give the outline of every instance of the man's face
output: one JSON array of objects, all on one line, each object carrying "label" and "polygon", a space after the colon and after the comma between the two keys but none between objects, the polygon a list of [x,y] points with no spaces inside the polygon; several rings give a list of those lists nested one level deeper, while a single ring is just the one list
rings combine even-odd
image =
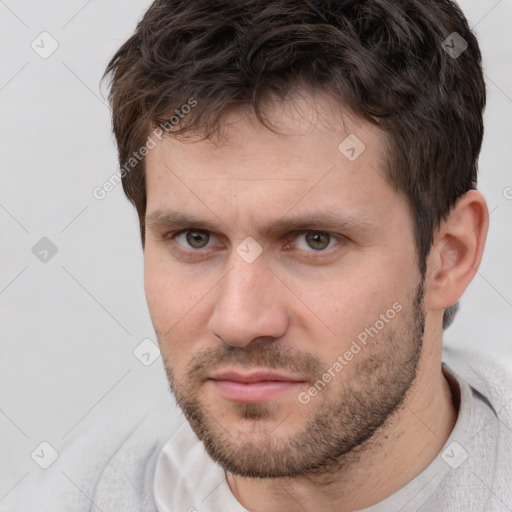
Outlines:
[{"label": "man's face", "polygon": [[[384,135],[370,124],[345,115],[332,98],[321,95],[313,108],[303,100],[270,107],[266,114],[283,135],[273,133],[252,119],[231,113],[225,120],[222,142],[165,140],[149,153],[146,160],[147,210],[146,214],[145,269],[146,296],[172,390],[191,425],[212,458],[233,474],[256,477],[277,477],[319,472],[362,444],[394,413],[414,381],[423,337],[422,282],[417,267],[412,218],[406,202],[384,179]],[[349,134],[355,134],[366,149],[352,139],[343,142]],[[174,224],[177,215],[196,219]]]}]

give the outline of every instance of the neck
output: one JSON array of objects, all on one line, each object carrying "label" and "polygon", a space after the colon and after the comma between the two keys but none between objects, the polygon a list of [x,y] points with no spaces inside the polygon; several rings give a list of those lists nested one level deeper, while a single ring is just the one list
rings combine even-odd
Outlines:
[{"label": "neck", "polygon": [[417,377],[400,407],[370,439],[338,461],[336,467],[330,468],[322,475],[310,475],[292,478],[260,479],[244,478],[227,473],[227,480],[233,494],[244,507],[252,512],[280,512],[284,509],[291,512],[301,512],[305,510],[349,512],[366,508],[378,503],[400,489],[424,470],[440,452],[454,427],[457,416],[453,403],[451,388],[441,369],[441,348],[437,354],[424,354],[418,368]]}]

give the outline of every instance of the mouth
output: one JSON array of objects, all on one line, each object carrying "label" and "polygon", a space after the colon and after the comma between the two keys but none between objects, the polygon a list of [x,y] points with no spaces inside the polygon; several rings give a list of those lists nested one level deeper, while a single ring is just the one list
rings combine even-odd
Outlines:
[{"label": "mouth", "polygon": [[264,371],[260,371],[248,373],[244,373],[236,371],[225,371],[212,374],[207,382],[211,383],[215,391],[226,399],[234,402],[251,403],[255,403],[266,402],[277,398],[298,388],[306,382],[303,378],[291,376],[279,373]]}]

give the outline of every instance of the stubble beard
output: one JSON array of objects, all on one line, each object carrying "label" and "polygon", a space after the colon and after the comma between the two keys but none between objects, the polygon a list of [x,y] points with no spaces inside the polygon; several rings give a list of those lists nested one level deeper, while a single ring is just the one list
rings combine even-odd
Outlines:
[{"label": "stubble beard", "polygon": [[[352,464],[371,443],[373,435],[399,410],[415,380],[420,359],[425,322],[423,307],[423,278],[416,290],[416,295],[410,307],[399,314],[409,315],[402,322],[403,327],[399,333],[388,326],[380,333],[378,343],[370,341],[350,363],[353,379],[343,379],[343,371],[327,386],[324,392],[311,399],[311,407],[319,404],[311,417],[288,438],[278,437],[279,428],[274,425],[275,432],[264,426],[265,421],[274,417],[279,410],[279,404],[275,402],[248,404],[233,404],[241,422],[253,421],[254,428],[250,434],[238,437],[216,418],[215,410],[200,400],[204,395],[201,390],[206,374],[212,368],[235,364],[241,367],[260,367],[280,369],[293,369],[301,375],[310,376],[313,384],[326,369],[319,360],[310,355],[283,350],[270,342],[261,343],[257,340],[243,348],[226,345],[200,354],[191,360],[183,383],[177,383],[168,360],[165,365],[171,391],[194,432],[203,443],[208,455],[228,472],[238,476],[254,478],[282,478],[302,475],[319,476],[332,473],[335,469]],[[297,400],[297,408],[306,407]]]}]

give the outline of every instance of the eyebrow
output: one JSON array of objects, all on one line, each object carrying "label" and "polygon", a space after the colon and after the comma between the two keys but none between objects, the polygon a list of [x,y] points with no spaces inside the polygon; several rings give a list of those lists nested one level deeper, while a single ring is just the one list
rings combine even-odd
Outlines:
[{"label": "eyebrow", "polygon": [[[356,216],[348,214],[343,214],[333,211],[324,211],[309,214],[305,213],[293,216],[284,216],[261,227],[258,232],[265,236],[274,236],[278,234],[295,231],[320,229],[325,230],[338,229],[352,231],[368,231],[375,230],[381,227],[377,222],[365,215]],[[222,221],[214,222],[195,215],[173,210],[156,210],[145,217],[145,225],[150,229],[154,230],[163,228],[180,230],[186,228],[204,229],[208,231],[215,232],[219,230],[219,224],[226,224]]]}]

